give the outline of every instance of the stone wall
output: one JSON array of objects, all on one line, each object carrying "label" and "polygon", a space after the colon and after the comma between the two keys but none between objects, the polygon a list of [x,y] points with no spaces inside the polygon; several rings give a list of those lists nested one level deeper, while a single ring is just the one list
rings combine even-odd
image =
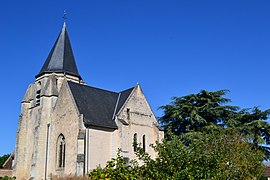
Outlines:
[{"label": "stone wall", "polygon": [[163,132],[159,131],[158,127],[158,123],[144,95],[139,85],[137,85],[117,116],[117,120],[116,121],[119,127],[118,132],[119,137],[120,141],[119,148],[123,149],[123,157],[127,157],[131,160],[136,158],[134,151],[133,144],[134,138],[134,134],[137,134],[137,141],[142,147],[143,143],[143,137],[145,134],[146,152],[150,154],[153,159],[156,155],[153,149],[148,145],[152,144],[156,144],[154,143],[159,142],[163,139]]},{"label": "stone wall", "polygon": [[[65,97],[61,104],[59,104],[59,108],[55,111],[54,107],[57,99],[59,89],[66,80],[66,77],[62,75],[52,74],[46,74],[38,78],[34,83],[29,86],[22,102],[22,105],[17,134],[15,152],[14,168],[13,175],[17,177],[17,179],[27,179],[32,178],[40,180],[48,176],[49,168],[47,159],[48,159],[50,151],[55,152],[55,150],[50,148],[47,149],[47,145],[53,148],[47,141],[51,139],[47,137],[52,127],[51,123],[53,112],[58,112],[68,116],[74,121],[78,122],[78,116],[74,108],[74,103],[69,95],[70,104],[66,103],[69,108],[65,108]],[[66,126],[60,123],[58,129],[61,130]],[[65,120],[68,126],[71,119]],[[66,168],[68,173],[72,172],[70,169]],[[73,127],[71,124],[70,129],[72,133]],[[72,112],[63,112],[66,110],[70,110]],[[66,93],[61,96],[67,96],[68,99],[67,93]],[[76,79],[72,79],[72,81],[76,81]],[[60,115],[56,113],[56,115],[62,116]],[[73,106],[71,106],[72,102]],[[72,173],[74,173],[73,169]]]},{"label": "stone wall", "polygon": [[105,163],[112,158],[112,132],[109,130],[104,129],[100,130],[101,129],[96,129],[90,128],[92,129],[88,129],[88,146],[87,144],[88,150],[88,167],[87,172],[92,169],[96,168],[99,164],[100,165],[103,167],[107,164]]},{"label": "stone wall", "polygon": [[12,170],[2,169],[0,169],[0,179],[2,179],[2,177],[9,176],[7,177],[12,177]]},{"label": "stone wall", "polygon": [[[59,176],[68,175],[77,175],[77,165],[78,143],[78,138],[79,130],[84,128],[79,114],[72,96],[68,87],[66,83],[64,83],[60,91],[57,103],[53,112],[50,133],[49,157],[48,156],[49,161],[48,174]],[[57,147],[56,143],[58,138],[60,134],[64,134],[66,146],[65,166],[66,167],[62,168],[57,167],[57,160],[56,153]]]}]

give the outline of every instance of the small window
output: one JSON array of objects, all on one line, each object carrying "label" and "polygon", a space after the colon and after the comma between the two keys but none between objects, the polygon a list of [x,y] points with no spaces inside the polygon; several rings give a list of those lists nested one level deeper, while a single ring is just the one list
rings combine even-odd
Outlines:
[{"label": "small window", "polygon": [[130,117],[130,110],[131,109],[127,108],[127,118],[129,121]]},{"label": "small window", "polygon": [[143,146],[143,151],[146,152],[146,137],[147,136],[143,135],[143,140],[142,138]]},{"label": "small window", "polygon": [[57,141],[57,167],[60,168],[64,168],[65,166],[65,149],[66,151],[65,142],[65,136],[64,138],[63,134],[60,134]]},{"label": "small window", "polygon": [[40,104],[40,94],[41,90],[37,90],[36,95],[36,105],[39,106]]},{"label": "small window", "polygon": [[127,157],[123,157],[123,160],[125,165],[129,165],[129,158]]},{"label": "small window", "polygon": [[41,87],[41,83],[40,80],[37,84],[36,98],[36,106],[39,106],[40,104],[40,99]]},{"label": "small window", "polygon": [[138,143],[137,140],[137,133],[135,133],[133,137],[133,149],[135,153],[137,150]]}]

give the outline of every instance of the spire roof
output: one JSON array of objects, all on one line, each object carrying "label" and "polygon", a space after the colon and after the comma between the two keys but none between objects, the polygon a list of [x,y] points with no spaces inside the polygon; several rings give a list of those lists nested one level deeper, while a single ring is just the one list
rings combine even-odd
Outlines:
[{"label": "spire roof", "polygon": [[47,58],[43,66],[38,75],[36,75],[36,78],[44,74],[45,73],[50,73],[55,72],[64,73],[76,76],[80,78],[81,79],[80,75],[79,75],[75,60],[72,49],[65,22],[64,23],[62,29],[56,41]]}]

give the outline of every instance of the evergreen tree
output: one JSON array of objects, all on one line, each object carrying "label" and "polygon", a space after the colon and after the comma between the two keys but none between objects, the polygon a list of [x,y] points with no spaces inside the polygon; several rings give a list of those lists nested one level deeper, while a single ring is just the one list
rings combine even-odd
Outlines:
[{"label": "evergreen tree", "polygon": [[270,145],[270,126],[267,121],[270,111],[270,109],[264,111],[259,109],[259,107],[248,108],[242,109],[237,106],[227,105],[232,101],[229,99],[224,97],[229,90],[222,90],[210,92],[203,90],[196,94],[192,94],[181,97],[173,97],[173,101],[168,105],[159,107],[164,111],[164,115],[159,120],[166,132],[170,127],[174,134],[178,135],[197,132],[212,132],[216,130],[231,128],[236,129],[243,134],[248,135],[249,139],[249,142],[252,142],[254,146],[258,147],[264,151],[265,157],[266,159],[270,159],[270,148],[266,145]]},{"label": "evergreen tree", "polygon": [[10,154],[6,154],[2,156],[0,156],[0,167],[1,169],[3,165],[8,158],[9,158]]},{"label": "evergreen tree", "polygon": [[201,131],[205,129],[210,129],[222,128],[230,126],[234,126],[237,122],[236,123],[239,107],[235,106],[225,105],[232,100],[223,97],[229,90],[222,90],[213,92],[209,92],[203,89],[199,94],[193,94],[181,97],[173,97],[173,101],[168,105],[159,107],[164,111],[164,115],[159,119],[166,131],[170,127],[174,133],[178,135],[181,134],[194,131]]}]

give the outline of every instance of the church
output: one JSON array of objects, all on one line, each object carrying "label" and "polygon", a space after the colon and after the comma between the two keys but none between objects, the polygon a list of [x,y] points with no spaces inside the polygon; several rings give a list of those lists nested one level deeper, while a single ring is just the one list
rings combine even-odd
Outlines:
[{"label": "church", "polygon": [[157,120],[139,84],[119,92],[110,91],[87,85],[83,80],[78,71],[66,25],[64,22],[62,29],[45,62],[40,71],[35,77],[35,81],[29,85],[21,103],[21,112],[19,118],[18,129],[16,137],[16,145],[14,155],[13,174],[18,180],[25,179],[45,180],[57,176],[80,176],[85,174],[98,166],[104,167],[107,161],[116,156],[118,148],[122,150],[121,154],[127,163],[131,160],[136,158],[134,150],[133,142],[137,142],[150,156],[154,158],[156,154],[149,145],[161,141],[164,136],[163,132],[160,128]]}]

